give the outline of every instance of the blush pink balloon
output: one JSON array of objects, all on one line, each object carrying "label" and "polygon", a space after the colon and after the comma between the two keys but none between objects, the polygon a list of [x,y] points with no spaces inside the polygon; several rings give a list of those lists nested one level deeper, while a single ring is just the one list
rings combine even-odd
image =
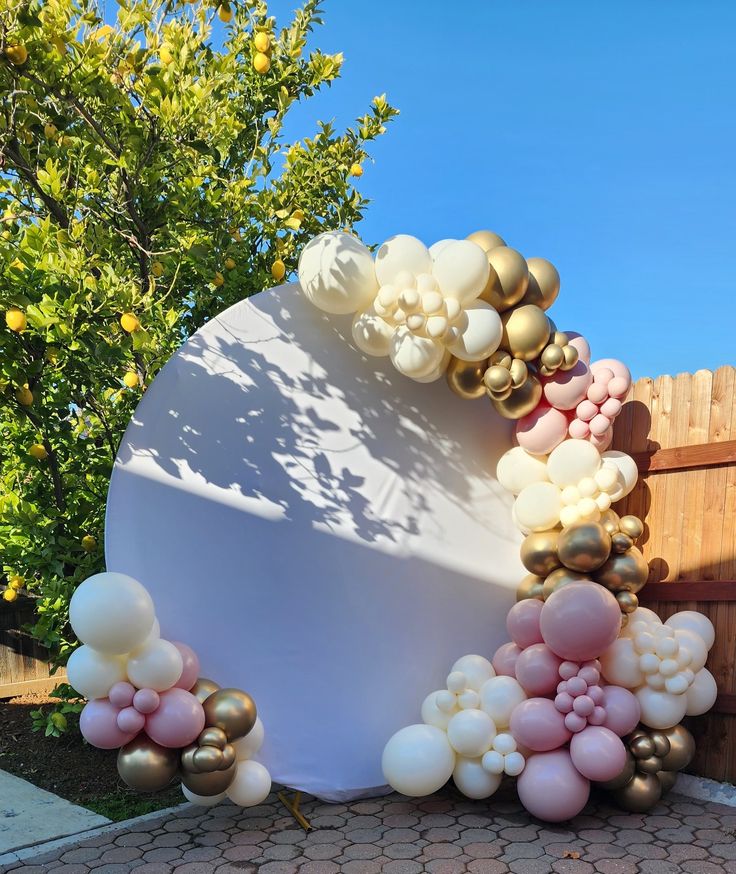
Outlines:
[{"label": "blush pink balloon", "polygon": [[626,749],[620,738],[613,732],[603,726],[589,726],[571,738],[570,753],[573,764],[583,777],[589,780],[598,781],[608,781],[619,775],[626,764]]},{"label": "blush pink balloon", "polygon": [[516,436],[519,446],[533,454],[543,455],[549,453],[564,440],[567,432],[568,424],[567,417],[560,411],[543,403],[530,413],[517,421],[516,428]]},{"label": "blush pink balloon", "polygon": [[631,385],[631,378],[626,379],[622,377],[614,377],[607,386],[611,399],[621,399],[626,395]]},{"label": "blush pink balloon", "polygon": [[91,745],[103,749],[113,749],[121,747],[134,738],[137,732],[129,732],[121,731],[117,724],[117,717],[120,709],[113,704],[107,699],[95,699],[87,702],[80,715],[80,729],[83,736]]},{"label": "blush pink balloon", "polygon": [[600,406],[600,412],[610,419],[614,419],[620,414],[622,407],[622,402],[616,398],[610,397]]},{"label": "blush pink balloon", "polygon": [[575,411],[577,418],[585,422],[589,421],[598,413],[599,409],[597,405],[588,399],[585,399],[579,403]]},{"label": "blush pink balloon", "polygon": [[590,365],[591,350],[587,341],[583,336],[576,332],[564,331],[567,336],[569,345],[574,347],[578,351],[579,359],[583,361],[586,364]]},{"label": "blush pink balloon", "polygon": [[547,698],[529,698],[517,705],[512,712],[510,723],[510,732],[517,742],[534,751],[538,752],[556,749],[564,744],[570,739],[571,733],[565,726],[565,717],[556,707],[554,702]]},{"label": "blush pink balloon", "polygon": [[133,705],[139,713],[147,715],[152,713],[158,708],[160,701],[159,693],[152,689],[144,688],[137,691],[133,700]]},{"label": "blush pink balloon", "polygon": [[508,632],[514,643],[523,649],[532,645],[543,642],[539,625],[540,616],[544,603],[535,599],[525,599],[514,604],[507,615],[506,624]]},{"label": "blush pink balloon", "polygon": [[551,650],[562,659],[577,661],[587,661],[595,658],[611,645],[618,635],[621,627],[621,615],[618,603],[613,595],[603,586],[590,582],[572,582],[552,593],[545,603],[540,618],[540,628],[544,641]]},{"label": "blush pink balloon", "polygon": [[174,645],[179,651],[182,657],[183,665],[182,674],[175,684],[175,687],[190,690],[196,682],[199,675],[200,667],[199,659],[196,654],[187,644],[175,641],[172,641]]},{"label": "blush pink balloon", "polygon": [[591,370],[595,376],[597,371],[607,370],[611,371],[613,377],[625,379],[631,384],[631,374],[629,369],[624,363],[617,359],[607,358],[609,359],[601,359],[595,362],[591,366]]},{"label": "blush pink balloon", "polygon": [[117,724],[119,729],[124,732],[133,733],[137,734],[144,728],[146,721],[146,717],[133,706],[123,708],[118,714],[117,719]]},{"label": "blush pink balloon", "polygon": [[597,406],[603,403],[608,397],[608,387],[601,382],[595,382],[588,387],[587,394],[588,399]]},{"label": "blush pink balloon", "polygon": [[585,439],[589,437],[590,433],[590,428],[588,423],[579,419],[573,419],[569,425],[569,435],[574,439]]},{"label": "blush pink balloon", "polygon": [[492,659],[492,665],[497,675],[515,677],[515,666],[518,658],[522,651],[518,645],[512,642],[509,642],[499,647],[496,651]]},{"label": "blush pink balloon", "polygon": [[109,691],[108,697],[111,703],[117,707],[123,708],[128,707],[132,704],[136,690],[134,686],[130,683],[121,681],[114,684]]},{"label": "blush pink balloon", "polygon": [[183,747],[193,742],[204,728],[205,718],[203,707],[197,698],[188,691],[176,687],[160,693],[160,703],[156,711],[146,718],[146,732],[152,740],[162,746],[170,748]]},{"label": "blush pink balloon", "polygon": [[561,660],[545,643],[538,643],[524,649],[517,659],[515,668],[516,678],[528,695],[548,695],[555,691],[560,680],[559,671]]},{"label": "blush pink balloon", "polygon": [[559,370],[552,376],[543,379],[543,390],[545,399],[550,405],[558,410],[573,410],[584,399],[593,379],[590,369],[582,360],[578,360],[574,367],[566,371]]},{"label": "blush pink balloon", "polygon": [[640,719],[641,714],[639,701],[633,693],[627,689],[613,685],[603,687],[602,705],[606,715],[603,725],[621,738],[635,729]]},{"label": "blush pink balloon", "polygon": [[607,450],[611,445],[613,438],[613,428],[611,426],[604,434],[599,437],[591,434],[588,439],[590,443],[598,449],[601,453]]},{"label": "blush pink balloon", "polygon": [[567,750],[555,750],[534,755],[527,759],[525,769],[518,778],[517,787],[519,797],[524,807],[534,816],[549,822],[561,822],[572,818],[582,811],[589,798],[590,784],[576,769]]},{"label": "blush pink balloon", "polygon": [[612,422],[608,417],[601,413],[599,413],[588,423],[591,434],[599,438],[603,436],[611,426]]}]

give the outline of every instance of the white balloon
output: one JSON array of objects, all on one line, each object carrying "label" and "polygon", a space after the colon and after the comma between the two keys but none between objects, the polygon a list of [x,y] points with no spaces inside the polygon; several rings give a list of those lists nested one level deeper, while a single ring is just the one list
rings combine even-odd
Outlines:
[{"label": "white balloon", "polygon": [[512,505],[511,512],[511,518],[514,525],[520,530],[522,534],[527,535],[531,533],[531,529],[521,524],[516,513],[516,509],[514,505]]},{"label": "white balloon", "polygon": [[455,239],[447,238],[436,242],[429,247],[429,252],[433,262],[437,257],[441,251],[451,244],[458,241]]},{"label": "white balloon", "polygon": [[505,756],[504,770],[506,774],[513,777],[521,774],[525,767],[526,761],[522,753],[518,751],[515,751]]},{"label": "white balloon", "polygon": [[637,622],[643,622],[647,624],[660,625],[662,621],[655,612],[645,607],[639,607],[629,615],[628,623],[621,629],[620,637],[633,637],[636,632],[634,628]]},{"label": "white balloon", "polygon": [[131,577],[121,573],[103,572],[88,578],[77,588],[72,597],[69,608],[70,623],[78,638],[98,651],[107,654],[125,654],[143,643],[151,632],[155,617],[153,601],[144,586]]},{"label": "white balloon", "polygon": [[250,760],[238,761],[235,777],[225,793],[230,800],[237,805],[243,807],[250,807],[258,805],[268,797],[271,789],[271,779],[269,771],[260,763]]},{"label": "white balloon", "polygon": [[702,715],[712,708],[715,703],[718,692],[715,679],[710,671],[704,668],[696,673],[693,683],[686,692],[687,706],[686,715],[691,716]]},{"label": "white balloon", "polygon": [[182,674],[183,666],[182,656],[174,644],[166,640],[157,639],[132,652],[127,661],[127,673],[131,683],[138,688],[151,688],[158,692],[164,691],[172,687]]},{"label": "white balloon", "polygon": [[222,801],[227,797],[225,792],[212,796],[204,796],[198,795],[192,792],[183,784],[181,786],[182,792],[188,801],[196,805],[206,807],[214,806]]},{"label": "white balloon", "polygon": [[454,750],[462,756],[473,757],[481,756],[491,747],[496,731],[496,727],[490,716],[482,710],[462,710],[451,718],[447,730],[447,737]]},{"label": "white balloon", "polygon": [[632,457],[618,450],[608,450],[602,454],[603,461],[615,464],[619,471],[620,477],[619,484],[619,488],[610,493],[612,502],[616,502],[627,496],[633,489],[638,479],[638,469],[636,463]]},{"label": "white balloon", "polygon": [[250,732],[243,737],[231,742],[236,754],[236,758],[240,761],[252,758],[260,749],[264,741],[265,732],[263,723],[258,716],[254,725]]},{"label": "white balloon", "polygon": [[546,457],[532,455],[520,446],[516,446],[504,453],[499,460],[496,470],[496,478],[504,488],[516,496],[527,486],[535,483],[548,481],[546,462]]},{"label": "white balloon", "polygon": [[[436,691],[429,694],[424,700],[421,707],[421,716],[424,723],[430,725],[435,726],[445,731],[452,715],[460,709],[456,706],[449,712],[443,711],[437,705],[436,697],[439,692]],[[441,692],[446,690],[440,690]]]},{"label": "white balloon", "polygon": [[531,531],[544,531],[554,528],[559,522],[562,508],[560,490],[555,484],[548,482],[539,482],[525,487],[515,500],[514,509],[519,523]]},{"label": "white balloon", "polygon": [[658,691],[648,686],[644,686],[634,692],[641,706],[641,714],[640,721],[645,725],[651,728],[663,730],[677,725],[685,716],[687,705],[687,695],[674,695],[665,691]]},{"label": "white balloon", "polygon": [[420,240],[412,236],[400,234],[389,238],[378,249],[375,260],[375,273],[381,286],[391,284],[399,273],[406,271],[415,276],[424,273],[433,273],[432,259],[429,251]]},{"label": "white balloon", "polygon": [[689,630],[695,633],[702,638],[708,650],[712,649],[715,639],[715,629],[710,619],[703,614],[696,611],[680,611],[666,620],[665,624],[672,628]]},{"label": "white balloon", "polygon": [[440,789],[451,776],[455,765],[455,754],[448,740],[447,734],[436,726],[420,724],[406,726],[392,736],[384,749],[382,757],[382,768],[385,779],[395,790],[409,796],[422,796],[431,794]]},{"label": "white balloon", "polygon": [[378,285],[371,251],[352,235],[339,231],[331,231],[317,235],[302,250],[298,267],[299,284],[307,298],[319,309],[332,314],[346,314],[365,309],[373,300],[378,290]]},{"label": "white balloon", "polygon": [[414,334],[405,326],[401,326],[393,332],[390,344],[390,354],[392,362],[398,371],[406,376],[417,379],[429,375],[440,366],[445,356],[445,349],[442,344],[432,339],[419,337]]},{"label": "white balloon", "polygon": [[499,789],[502,778],[500,774],[493,774],[483,768],[480,757],[469,758],[458,756],[452,776],[455,783],[460,792],[472,799],[481,800],[489,797]]},{"label": "white balloon", "polygon": [[445,296],[454,297],[462,303],[467,304],[476,299],[484,289],[487,283],[490,271],[490,266],[485,253],[478,245],[468,240],[457,240],[443,247],[436,256],[432,271]]},{"label": "white balloon", "polygon": [[376,314],[371,305],[367,310],[357,313],[352,323],[352,336],[355,343],[362,352],[376,357],[384,357],[388,355],[390,350],[390,343],[394,330],[386,321]]},{"label": "white balloon", "polygon": [[515,739],[509,732],[503,732],[495,736],[493,743],[493,749],[501,754],[505,756],[516,751],[517,748]]},{"label": "white balloon", "polygon": [[462,657],[456,661],[452,667],[451,672],[461,672],[465,675],[467,682],[467,688],[479,692],[486,681],[496,676],[495,671],[490,661],[483,656],[470,654]]},{"label": "white balloon", "polygon": [[503,326],[497,311],[486,302],[478,300],[467,305],[458,324],[461,333],[457,340],[449,346],[451,353],[462,360],[469,361],[481,361],[489,357],[498,347],[501,341],[503,333]]},{"label": "white balloon", "polygon": [[449,351],[445,349],[443,357],[437,366],[431,372],[424,376],[413,378],[420,383],[428,383],[433,382],[439,379],[443,376],[452,357]]},{"label": "white balloon", "polygon": [[508,676],[496,676],[485,682],[480,691],[481,707],[492,719],[498,729],[508,728],[513,709],[526,699],[526,694],[521,686],[515,678]]},{"label": "white balloon", "polygon": [[594,477],[601,464],[601,457],[597,449],[586,440],[578,439],[569,439],[564,441],[550,453],[547,463],[547,471],[549,479],[561,488],[568,486],[577,486],[579,482],[587,477]]},{"label": "white balloon", "polygon": [[106,698],[113,684],[126,680],[125,660],[118,655],[108,655],[97,651],[87,645],[83,645],[74,651],[67,662],[66,670],[68,683],[86,699]]},{"label": "white balloon", "polygon": [[160,638],[161,636],[161,630],[159,620],[156,618],[154,618],[154,622],[150,632],[144,641],[139,646],[144,646],[149,643]]},{"label": "white balloon", "polygon": [[634,646],[633,640],[628,637],[621,637],[614,641],[599,657],[602,673],[608,683],[630,689],[634,689],[645,681],[639,666],[639,656]]},{"label": "white balloon", "polygon": [[703,668],[707,660],[708,650],[702,637],[696,633],[688,629],[682,628],[675,629],[675,636],[680,646],[680,651],[684,650],[691,654],[691,659],[687,665],[695,674]]}]

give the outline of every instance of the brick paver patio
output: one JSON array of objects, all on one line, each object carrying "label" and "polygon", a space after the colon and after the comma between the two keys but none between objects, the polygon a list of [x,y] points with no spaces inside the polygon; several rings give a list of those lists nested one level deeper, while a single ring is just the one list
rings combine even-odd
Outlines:
[{"label": "brick paver patio", "polygon": [[418,874],[423,871],[433,874],[508,874],[675,874],[719,874],[736,871],[736,809],[671,795],[648,815],[628,814],[597,800],[572,822],[555,826],[533,821],[510,792],[487,802],[471,802],[450,789],[428,799],[408,799],[398,795],[341,805],[330,805],[307,799],[301,807],[315,828],[307,835],[298,827],[273,795],[260,807],[245,811],[228,804],[204,810],[187,805],[167,815],[85,840],[4,868],[34,874],[51,871],[57,874],[124,874],[135,869],[136,874],[207,874],[217,869],[218,874],[339,874]]}]

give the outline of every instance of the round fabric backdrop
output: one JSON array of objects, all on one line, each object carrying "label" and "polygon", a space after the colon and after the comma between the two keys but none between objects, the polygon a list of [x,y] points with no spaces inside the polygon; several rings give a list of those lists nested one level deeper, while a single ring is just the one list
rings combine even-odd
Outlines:
[{"label": "round fabric backdrop", "polygon": [[201,655],[202,674],[252,693],[266,728],[266,743],[260,755],[276,782],[336,801],[380,792],[386,784],[380,768],[382,749],[394,731],[418,719],[417,689],[443,689],[449,664],[468,651],[489,657],[507,637],[504,622],[519,578],[526,574],[518,558],[521,538],[511,520],[512,497],[494,479],[497,460],[511,445],[512,422],[502,419],[485,399],[470,404],[448,391],[444,381],[420,386],[396,372],[388,358],[366,358],[351,344],[351,317],[334,318],[318,311],[293,284],[264,292],[229,309],[192,337],[165,367],[143,397],[122,441],[109,491],[106,536],[107,568],[138,578],[153,594],[166,638],[185,641]]}]

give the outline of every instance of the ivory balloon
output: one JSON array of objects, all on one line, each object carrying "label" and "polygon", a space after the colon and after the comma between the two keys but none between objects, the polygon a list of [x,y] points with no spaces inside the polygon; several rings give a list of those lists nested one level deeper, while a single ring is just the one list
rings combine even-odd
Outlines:
[{"label": "ivory balloon", "polygon": [[179,762],[179,751],[175,749],[168,749],[155,743],[143,733],[119,749],[117,760],[117,767],[119,775],[127,785],[139,792],[154,792],[165,788],[173,779],[177,773]]},{"label": "ivory balloon", "polygon": [[548,459],[547,466],[547,473],[551,481],[561,488],[568,486],[577,486],[582,479],[595,477],[601,463],[601,457],[597,449],[585,440],[568,439],[553,450]]},{"label": "ivory balloon", "polygon": [[105,698],[114,684],[126,680],[125,662],[120,656],[101,653],[87,645],[83,645],[74,651],[68,661],[66,668],[68,683],[86,699]]},{"label": "ivory balloon", "polygon": [[379,290],[371,251],[352,235],[338,231],[330,231],[315,236],[304,248],[300,256],[298,268],[299,283],[306,297],[318,308],[331,314],[346,314],[365,309],[372,301]]},{"label": "ivory balloon", "polygon": [[479,300],[467,303],[457,324],[460,334],[457,340],[450,344],[448,348],[453,355],[462,360],[476,362],[485,360],[498,348],[503,332],[501,320],[496,310],[484,301]]},{"label": "ivory balloon", "polygon": [[253,727],[246,735],[233,741],[232,744],[235,750],[236,757],[239,761],[250,758],[258,753],[264,741],[265,733],[264,726],[260,718],[261,717],[257,717]]},{"label": "ivory balloon", "polygon": [[675,630],[675,637],[679,644],[681,652],[683,650],[690,654],[690,661],[687,667],[696,673],[702,669],[706,663],[708,652],[702,637],[689,629],[680,628]]},{"label": "ivory balloon", "polygon": [[515,678],[508,676],[497,676],[488,680],[482,687],[480,693],[481,707],[492,719],[497,729],[501,730],[507,729],[510,724],[511,715],[515,707],[525,700],[527,696],[519,682]]},{"label": "ivory balloon", "polygon": [[522,305],[532,304],[537,306],[546,311],[554,302],[559,294],[560,284],[559,273],[551,262],[543,258],[534,257],[528,259],[529,281],[528,288],[522,300]]},{"label": "ivory balloon", "polygon": [[160,692],[170,689],[177,681],[181,675],[183,667],[183,660],[180,652],[171,642],[163,639],[158,639],[133,652],[127,660],[127,673],[131,682],[138,688],[150,688]]},{"label": "ivory balloon", "polygon": [[368,309],[359,312],[355,315],[352,326],[352,336],[355,343],[362,352],[375,357],[386,357],[390,351],[390,344],[394,329],[382,318],[376,314],[371,305]]},{"label": "ivory balloon", "polygon": [[437,699],[437,695],[447,690],[440,690],[430,693],[424,700],[421,707],[421,718],[425,724],[435,726],[445,731],[452,717],[459,709],[456,705],[449,711],[445,711],[438,706]]},{"label": "ivory balloon", "polygon": [[483,379],[486,368],[486,361],[467,361],[452,357],[446,371],[446,377],[448,385],[455,394],[464,399],[475,399],[485,396],[486,390]]},{"label": "ivory balloon", "polygon": [[638,479],[638,469],[636,463],[633,458],[627,454],[617,450],[608,450],[601,455],[602,461],[612,463],[617,467],[620,476],[618,489],[610,493],[612,502],[616,502],[627,496],[633,489]]},{"label": "ivory balloon", "polygon": [[527,486],[533,483],[548,481],[547,471],[545,459],[532,455],[520,447],[514,447],[502,455],[496,467],[496,476],[500,484],[512,494],[517,495]]},{"label": "ivory balloon", "polygon": [[609,683],[629,689],[635,689],[645,681],[639,666],[639,656],[630,637],[619,637],[598,657],[601,663],[603,675]]},{"label": "ivory balloon", "polygon": [[712,648],[715,640],[715,630],[713,625],[709,618],[703,614],[695,611],[680,611],[666,620],[665,624],[672,628],[689,630],[695,633],[702,638],[708,651]]},{"label": "ivory balloon", "polygon": [[481,295],[482,299],[486,301],[499,312],[504,312],[519,302],[526,292],[529,280],[529,273],[527,264],[523,256],[515,250],[504,245],[487,251],[487,257],[490,267],[489,277],[486,286]]},{"label": "ivory balloon", "polygon": [[490,661],[484,657],[479,655],[470,654],[463,656],[454,663],[450,672],[462,672],[466,678],[468,688],[478,693],[487,680],[495,676],[495,671]]},{"label": "ivory balloon", "polygon": [[243,807],[252,807],[258,805],[266,799],[271,789],[271,778],[267,769],[260,763],[248,760],[237,762],[235,776],[226,791],[227,797],[237,805]]},{"label": "ivory balloon", "polygon": [[457,755],[455,767],[452,774],[454,782],[460,792],[472,799],[479,800],[487,798],[494,794],[499,787],[502,779],[502,775],[489,773],[482,765],[481,757],[470,758]]},{"label": "ivory balloon", "polygon": [[702,715],[712,708],[715,703],[718,692],[715,679],[709,670],[703,668],[695,674],[694,681],[686,692],[687,706],[686,715],[691,716]]},{"label": "ivory balloon", "polygon": [[536,376],[530,372],[525,381],[519,388],[514,389],[508,397],[503,399],[492,398],[492,402],[496,411],[505,418],[512,419],[519,419],[528,414],[537,407],[542,396],[542,387]]},{"label": "ivory balloon", "polygon": [[449,742],[446,732],[435,726],[417,724],[405,727],[392,736],[384,749],[382,757],[382,768],[385,779],[395,790],[409,796],[422,796],[432,794],[443,786],[452,775],[456,759],[454,751]]},{"label": "ivory balloon", "polygon": [[476,299],[484,289],[488,280],[490,268],[486,254],[480,246],[469,240],[454,241],[441,250],[434,260],[432,272],[445,296],[454,297],[466,306]]},{"label": "ivory balloon", "polygon": [[521,561],[529,572],[540,577],[545,577],[560,566],[560,560],[558,554],[558,541],[560,532],[552,530],[532,533],[526,536],[521,546],[520,553]]},{"label": "ivory balloon", "polygon": [[393,283],[397,275],[405,271],[415,276],[424,273],[432,273],[433,265],[431,256],[429,251],[419,239],[409,235],[398,234],[389,238],[378,249],[375,260],[375,274],[378,282],[381,286]]},{"label": "ivory balloon", "polygon": [[602,525],[597,522],[580,522],[567,527],[560,533],[558,543],[558,553],[560,561],[569,569],[583,573],[589,573],[601,567],[609,557],[611,549],[611,538]]},{"label": "ivory balloon", "polygon": [[560,521],[561,501],[560,490],[553,483],[541,482],[528,485],[517,497],[514,506],[515,511],[520,524],[534,532],[546,531],[555,527]]},{"label": "ivory balloon", "polygon": [[503,333],[501,344],[502,348],[510,351],[515,358],[519,358],[525,361],[531,361],[538,357],[548,342],[550,334],[550,324],[548,318],[538,306],[530,305],[522,305],[502,315]]},{"label": "ivory balloon", "polygon": [[641,708],[641,721],[644,725],[657,729],[667,729],[675,726],[682,720],[686,713],[687,705],[687,695],[674,695],[664,691],[659,691],[644,685],[635,692]]},{"label": "ivory balloon", "polygon": [[496,727],[492,719],[486,712],[481,710],[470,709],[460,711],[451,718],[447,730],[447,737],[452,747],[458,754],[469,757],[479,757],[490,748],[496,733]]},{"label": "ivory balloon", "polygon": [[208,796],[203,796],[195,794],[183,784],[181,784],[182,793],[189,802],[199,806],[208,807],[213,806],[221,802],[227,797],[224,791],[218,795]]},{"label": "ivory balloon", "polygon": [[442,344],[432,339],[420,337],[414,334],[405,326],[401,326],[393,332],[390,344],[390,353],[391,361],[399,372],[411,378],[417,379],[428,375],[438,367],[442,361],[445,354],[445,349]]}]

